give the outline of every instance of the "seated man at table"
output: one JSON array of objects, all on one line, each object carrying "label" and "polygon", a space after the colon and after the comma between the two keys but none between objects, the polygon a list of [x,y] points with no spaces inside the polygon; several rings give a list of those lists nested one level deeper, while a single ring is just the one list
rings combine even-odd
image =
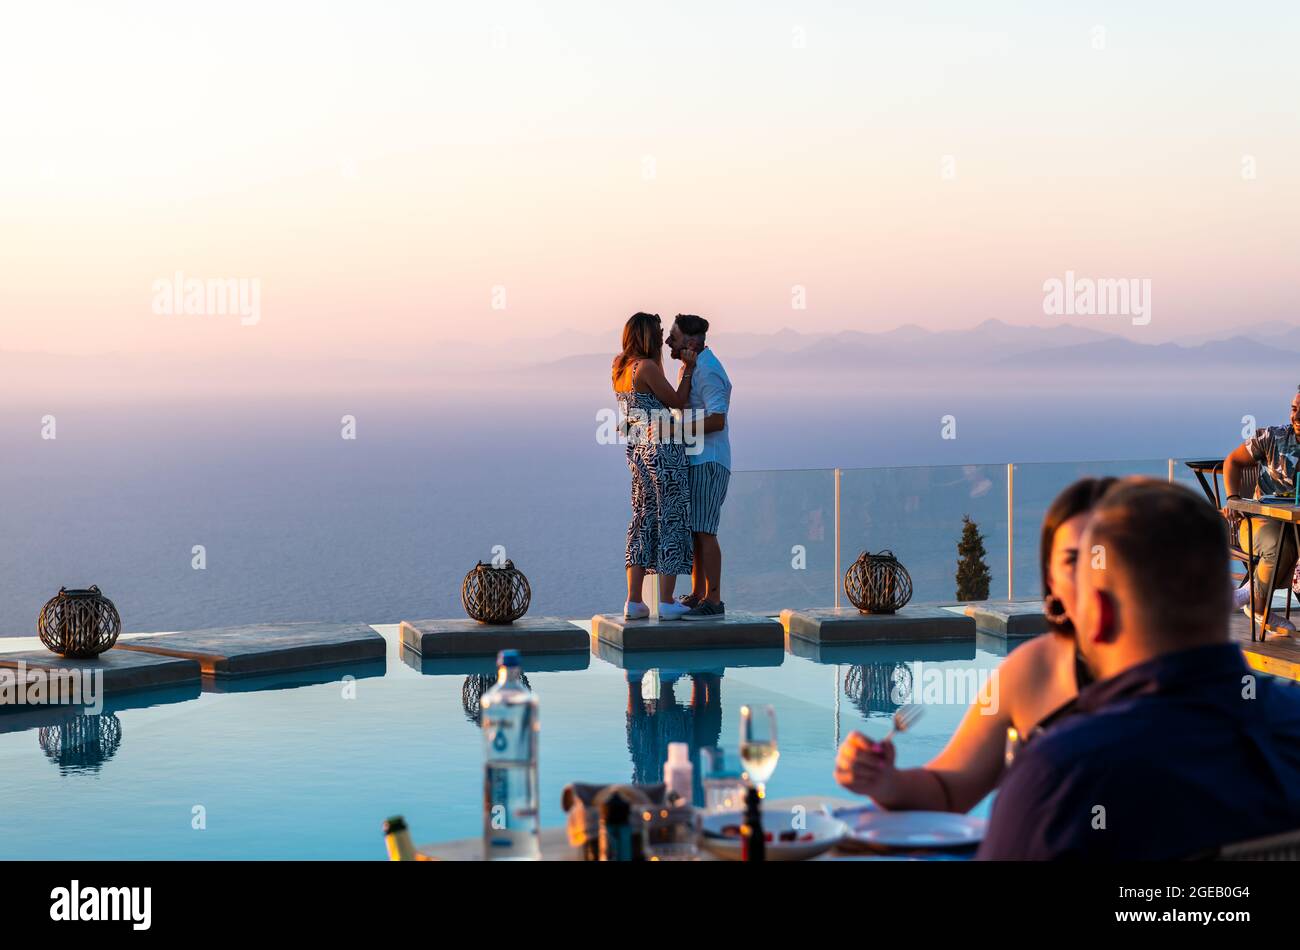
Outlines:
[{"label": "seated man at table", "polygon": [[1079,692],[1074,712],[1026,745],[1005,774],[978,857],[986,859],[1051,859],[1156,860],[1188,857],[1232,843],[1300,828],[1300,690],[1251,671],[1228,634],[1229,596],[1225,523],[1203,500],[1181,486],[1145,479],[1126,479],[1114,486],[1093,510],[1082,536],[1076,576],[1076,616],[1072,617],[1078,648],[1096,681]]},{"label": "seated man at table", "polygon": [[[1290,425],[1259,428],[1251,438],[1237,447],[1224,461],[1223,476],[1228,499],[1241,497],[1241,469],[1258,465],[1260,494],[1294,497],[1297,464],[1300,459],[1300,391],[1290,403]],[[1272,519],[1254,518],[1249,530],[1244,527],[1238,532],[1241,546],[1251,545],[1251,553],[1258,559],[1253,578],[1254,599],[1257,622],[1262,623],[1264,609],[1275,591],[1291,581],[1297,561],[1297,551],[1292,527]],[[1235,595],[1234,607],[1241,609],[1249,616],[1251,586],[1243,585]],[[1295,633],[1295,626],[1280,614],[1270,615],[1270,625],[1288,633]],[[1279,558],[1276,573],[1273,562],[1275,557]],[[1225,506],[1224,515],[1231,515]]]}]

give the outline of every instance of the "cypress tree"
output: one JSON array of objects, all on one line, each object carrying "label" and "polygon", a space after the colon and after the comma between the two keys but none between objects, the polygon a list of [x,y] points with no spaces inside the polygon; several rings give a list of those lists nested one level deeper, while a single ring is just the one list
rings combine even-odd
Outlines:
[{"label": "cypress tree", "polygon": [[956,547],[959,557],[956,574],[956,598],[960,601],[979,601],[988,599],[991,577],[985,558],[986,552],[983,538],[976,523],[972,521],[969,515],[963,515],[962,535]]}]

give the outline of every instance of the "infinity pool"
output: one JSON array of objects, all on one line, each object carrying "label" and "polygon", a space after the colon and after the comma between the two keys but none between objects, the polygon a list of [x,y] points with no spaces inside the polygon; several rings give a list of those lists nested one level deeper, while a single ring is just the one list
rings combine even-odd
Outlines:
[{"label": "infinity pool", "polygon": [[[108,701],[97,717],[56,709],[0,712],[0,859],[233,859],[238,858],[383,859],[382,820],[403,813],[418,843],[478,835],[481,819],[481,750],[475,697],[493,675],[492,660],[429,662],[402,650],[394,626],[376,626],[389,645],[384,662],[179,691],[130,694]],[[1007,647],[1001,640],[983,637],[971,644],[838,648],[838,652],[749,650],[623,656],[602,647],[585,656],[525,659],[525,672],[541,708],[540,774],[543,824],[562,824],[561,789],[569,782],[659,781],[669,741],[688,741],[698,773],[700,746],[736,747],[740,705],[776,707],[781,758],[768,795],[843,794],[831,776],[837,741],[856,728],[878,737],[887,731],[895,699],[909,697],[927,708],[917,727],[896,740],[900,765],[921,765],[943,747],[972,697],[965,689],[996,667]]]}]

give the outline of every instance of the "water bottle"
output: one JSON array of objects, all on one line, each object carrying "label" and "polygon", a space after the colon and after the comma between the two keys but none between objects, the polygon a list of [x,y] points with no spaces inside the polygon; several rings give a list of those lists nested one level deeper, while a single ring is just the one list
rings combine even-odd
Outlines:
[{"label": "water bottle", "polygon": [[484,801],[484,851],[486,860],[540,860],[537,754],[539,724],[537,699],[523,684],[519,651],[505,650],[498,655],[498,682],[479,699],[485,754]]}]

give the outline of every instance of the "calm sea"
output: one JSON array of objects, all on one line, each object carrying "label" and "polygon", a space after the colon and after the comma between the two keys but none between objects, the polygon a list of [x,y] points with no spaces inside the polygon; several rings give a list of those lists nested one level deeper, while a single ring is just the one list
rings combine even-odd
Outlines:
[{"label": "calm sea", "polygon": [[[13,409],[0,413],[0,635],[32,635],[40,606],[62,586],[98,585],[116,601],[128,631],[168,630],[282,620],[356,620],[375,623],[460,614],[459,585],[466,571],[500,545],[533,582],[532,613],[582,617],[620,607],[629,486],[622,446],[597,444],[596,411],[611,402],[603,391],[549,393],[523,387],[517,392],[362,398],[332,396]],[[1083,472],[1138,471],[1163,477],[1166,457],[1225,451],[1238,435],[1236,417],[1210,397],[1173,392],[1062,390],[993,393],[951,384],[938,395],[861,386],[851,395],[766,382],[737,389],[732,415],[735,473],[721,533],[727,565],[723,592],[733,609],[829,604],[835,591],[833,466],[913,465],[888,471],[846,471],[842,484],[843,549],[847,560],[863,548],[895,550],[915,575],[918,600],[951,598],[961,515],[971,513],[985,533],[996,596],[1006,596],[1006,460],[1033,461],[1017,470],[1016,592],[1036,597],[1034,533],[1044,505],[1061,486]],[[958,417],[958,439],[940,439],[940,419],[951,412]],[[1063,464],[1066,459],[1153,459],[1124,465]],[[56,415],[57,439],[41,439],[41,415]],[[344,414],[356,418],[356,439],[342,439]]]}]

